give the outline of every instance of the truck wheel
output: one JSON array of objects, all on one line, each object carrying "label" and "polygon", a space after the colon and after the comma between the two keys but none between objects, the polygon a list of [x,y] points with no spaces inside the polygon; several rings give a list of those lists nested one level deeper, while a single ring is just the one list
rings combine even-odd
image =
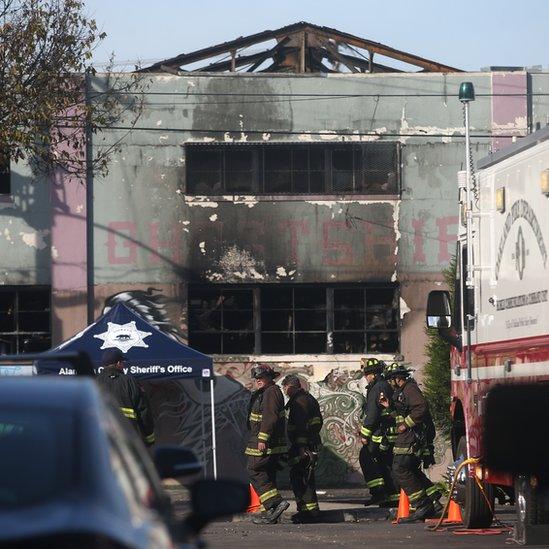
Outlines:
[{"label": "truck wheel", "polygon": [[517,518],[515,529],[515,538],[518,543],[525,544],[527,541],[527,527],[533,525],[549,523],[549,509],[544,508],[543,502],[538,496],[536,488],[531,485],[529,476],[520,475],[515,478],[514,486],[515,488],[515,506]]},{"label": "truck wheel", "polygon": [[[493,486],[483,482],[483,487],[487,496],[485,497],[477,484],[476,480],[467,474],[466,468],[464,468],[458,482],[457,499],[462,511],[463,525],[467,528],[487,528],[491,525],[493,518],[493,509],[495,500]],[[460,461],[468,458],[467,457],[466,437],[461,437],[458,444],[457,451],[457,457]]]}]

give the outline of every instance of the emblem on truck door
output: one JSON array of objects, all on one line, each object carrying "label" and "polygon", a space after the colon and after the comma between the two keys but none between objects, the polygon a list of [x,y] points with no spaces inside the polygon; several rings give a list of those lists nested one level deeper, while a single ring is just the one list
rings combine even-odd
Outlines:
[{"label": "emblem on truck door", "polygon": [[[518,199],[512,206],[506,218],[498,245],[495,278],[499,279],[499,272],[507,239],[515,222],[521,219],[526,222],[534,234],[541,256],[544,268],[547,262],[547,250],[539,223],[534,211],[525,199]],[[525,266],[525,259],[528,254],[521,226],[519,229],[513,257],[520,279],[522,279]]]},{"label": "emblem on truck door", "polygon": [[522,227],[519,227],[517,236],[517,240],[515,246],[515,252],[513,256],[515,263],[516,269],[519,275],[520,280],[522,280],[525,267],[526,256],[527,256],[529,252],[526,248],[526,246],[522,230]]}]

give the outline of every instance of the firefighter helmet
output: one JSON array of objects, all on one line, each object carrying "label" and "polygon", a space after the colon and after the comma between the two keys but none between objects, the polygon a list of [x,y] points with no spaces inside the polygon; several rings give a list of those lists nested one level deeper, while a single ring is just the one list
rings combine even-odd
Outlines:
[{"label": "firefighter helmet", "polygon": [[384,374],[385,379],[392,379],[398,377],[408,378],[414,370],[407,368],[402,364],[393,363],[385,369]]},{"label": "firefighter helmet", "polygon": [[379,360],[375,358],[362,358],[361,361],[361,367],[364,374],[375,373],[373,374],[378,374],[382,372],[384,368],[385,364],[384,362]]},{"label": "firefighter helmet", "polygon": [[266,364],[257,364],[252,368],[251,373],[252,379],[256,379],[264,377],[274,379],[280,375],[280,372],[276,372],[270,365]]}]

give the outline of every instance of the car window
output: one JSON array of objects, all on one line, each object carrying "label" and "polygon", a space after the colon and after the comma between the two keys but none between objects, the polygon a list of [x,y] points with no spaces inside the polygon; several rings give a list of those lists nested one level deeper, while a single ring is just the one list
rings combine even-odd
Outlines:
[{"label": "car window", "polygon": [[67,491],[75,481],[75,459],[74,418],[54,411],[13,409],[4,409],[0,406],[0,507],[13,507],[33,505],[60,495]]},{"label": "car window", "polygon": [[109,406],[110,422],[114,444],[116,445],[125,465],[125,468],[131,480],[133,490],[138,501],[147,507],[159,510],[162,508],[161,499],[161,493],[158,481],[151,470],[150,458],[146,454],[145,448],[139,448],[142,444],[136,433],[134,433],[131,426],[122,423],[118,416],[118,412]]},{"label": "car window", "polygon": [[133,483],[132,479],[127,470],[125,461],[120,448],[115,438],[110,434],[108,438],[109,446],[109,455],[113,473],[117,479],[127,504],[130,509],[134,508],[136,503],[136,499],[138,495]]}]

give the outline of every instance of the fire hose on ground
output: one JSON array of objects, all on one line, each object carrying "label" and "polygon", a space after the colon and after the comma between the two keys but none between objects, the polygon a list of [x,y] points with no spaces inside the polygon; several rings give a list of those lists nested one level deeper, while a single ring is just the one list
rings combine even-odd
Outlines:
[{"label": "fire hose on ground", "polygon": [[[441,516],[433,526],[429,526],[428,529],[432,531],[436,531],[440,528],[444,521],[444,518],[447,514],[451,499],[458,481],[460,472],[466,467],[470,465],[478,464],[480,460],[479,458],[468,458],[459,464],[455,470],[452,482],[450,486],[449,493],[450,495],[445,505]],[[484,487],[476,475],[473,477],[489,508],[495,522],[497,526],[507,527],[495,516],[494,508],[488,496]],[[470,533],[473,534],[481,534],[488,529],[470,530],[465,529],[459,533],[464,534]],[[489,533],[494,533],[492,529]]]}]

